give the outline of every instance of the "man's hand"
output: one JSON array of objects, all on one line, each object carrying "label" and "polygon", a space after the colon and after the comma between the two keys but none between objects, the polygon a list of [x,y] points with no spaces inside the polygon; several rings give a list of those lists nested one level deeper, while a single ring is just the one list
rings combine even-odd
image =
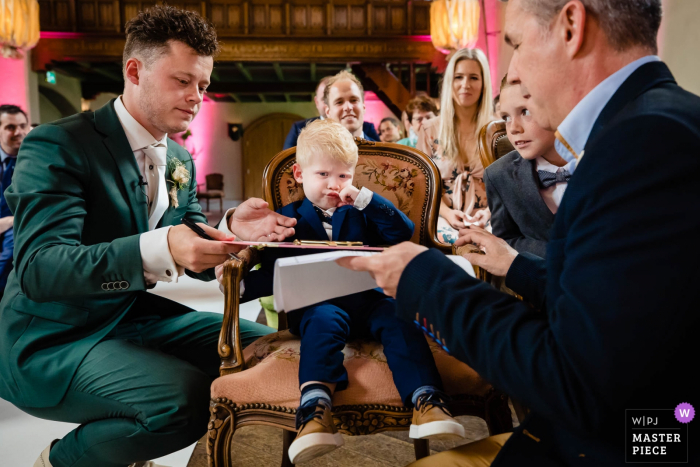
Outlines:
[{"label": "man's hand", "polygon": [[461,246],[469,244],[476,244],[485,254],[483,255],[475,253],[465,254],[464,257],[473,265],[478,266],[495,275],[505,277],[518,252],[509,245],[502,239],[474,226],[459,231],[459,238],[455,241],[455,246]]},{"label": "man's hand", "polygon": [[0,218],[0,234],[4,233],[13,227],[14,216],[6,216],[8,217]]},{"label": "man's hand", "polygon": [[486,226],[489,221],[491,217],[491,213],[489,208],[488,208],[477,211],[473,216],[466,216],[467,221],[473,225],[482,228]]},{"label": "man's hand", "polygon": [[378,286],[383,289],[385,294],[395,298],[400,278],[408,263],[418,255],[428,249],[426,247],[409,242],[403,242],[384,251],[380,254],[367,257],[347,257],[336,260],[339,265],[352,270],[361,271],[368,271],[376,281]]},{"label": "man's hand", "polygon": [[246,247],[242,246],[225,244],[215,240],[230,240],[222,232],[200,222],[198,225],[215,241],[203,239],[185,225],[179,225],[171,227],[167,235],[169,249],[176,264],[194,272],[198,273],[221,264],[230,258],[230,254],[235,253]]},{"label": "man's hand", "polygon": [[230,231],[236,235],[237,239],[247,241],[281,241],[288,237],[294,235],[294,227],[296,224],[296,219],[286,217],[273,211],[268,208],[268,203],[258,198],[250,198],[237,207],[230,219],[229,224]]},{"label": "man's hand", "polygon": [[339,201],[337,207],[348,205],[354,206],[354,204],[360,192],[360,190],[354,186],[350,184],[341,190],[339,194]]}]

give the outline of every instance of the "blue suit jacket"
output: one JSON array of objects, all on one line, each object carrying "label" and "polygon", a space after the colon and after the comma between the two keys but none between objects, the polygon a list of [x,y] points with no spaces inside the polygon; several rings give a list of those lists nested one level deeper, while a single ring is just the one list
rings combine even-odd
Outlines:
[{"label": "blue suit jacket", "polygon": [[[318,117],[308,119],[299,121],[293,124],[285,140],[283,149],[285,150],[297,145],[297,140],[302,129],[309,123],[318,119]],[[379,137],[376,131],[374,124],[370,122],[363,122],[363,130],[369,141],[380,141]]]},{"label": "blue suit jacket", "polygon": [[[410,240],[414,231],[414,223],[390,202],[375,192],[368,206],[361,211],[351,206],[344,206],[337,209],[332,216],[333,240],[344,241],[360,241],[369,246],[380,246],[391,245]],[[245,291],[242,300],[244,302],[273,294],[273,284],[274,264],[277,258],[325,252],[329,250],[309,250],[271,248],[262,250],[261,268],[250,272],[245,280]],[[296,219],[295,235],[287,240],[328,240],[327,234],[311,202],[306,197],[302,200],[292,203],[278,210],[279,214]]]},{"label": "blue suit jacket", "polygon": [[[418,313],[441,332],[454,356],[470,365],[495,386],[533,410],[503,448],[492,466],[624,465],[626,440],[625,409],[674,409],[681,401],[700,406],[700,379],[691,377],[690,369],[697,367],[700,320],[697,296],[691,291],[700,281],[700,250],[698,246],[700,191],[700,155],[700,98],[679,88],[665,64],[658,62],[643,65],[626,80],[601,113],[586,144],[585,152],[567,188],[550,233],[546,260],[525,253],[518,256],[506,276],[506,285],[544,311],[535,313],[528,305],[464,274],[436,251],[425,252],[414,259],[405,270],[398,286],[397,309],[404,319],[414,320]],[[700,465],[699,431],[690,429],[690,465]]]},{"label": "blue suit jacket", "polygon": [[12,182],[12,178],[16,162],[16,157],[10,159],[4,169],[2,179],[0,182],[0,218],[12,216],[12,212],[9,207],[6,200],[4,191],[10,186]]}]

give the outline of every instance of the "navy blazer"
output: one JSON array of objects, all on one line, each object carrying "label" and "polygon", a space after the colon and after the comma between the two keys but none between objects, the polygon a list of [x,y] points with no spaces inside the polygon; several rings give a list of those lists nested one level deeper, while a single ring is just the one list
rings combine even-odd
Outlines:
[{"label": "navy blazer", "polygon": [[[410,240],[414,231],[414,223],[390,202],[374,192],[370,203],[361,211],[351,206],[342,206],[335,211],[332,217],[333,241],[359,241],[368,246],[387,246]],[[245,279],[245,290],[242,300],[244,302],[273,294],[273,284],[274,264],[277,258],[327,252],[329,250],[268,248],[261,251],[261,268],[250,272]],[[296,219],[295,235],[285,241],[304,240],[328,240],[328,236],[311,202],[306,198],[285,206],[277,211],[284,216]]]},{"label": "navy blazer", "polygon": [[517,151],[511,151],[486,168],[484,175],[488,204],[492,214],[491,221],[493,234],[502,239],[519,252],[527,252],[544,258],[546,254],[546,246],[555,217],[543,199],[540,193],[535,161],[523,159]]},{"label": "navy blazer", "polygon": [[16,162],[16,157],[9,157],[9,160],[4,168],[2,179],[0,181],[0,218],[8,217],[13,215],[7,203],[4,192],[10,186],[12,182],[12,178]]},{"label": "navy blazer", "polygon": [[[641,65],[623,84],[599,115],[555,218],[545,260],[526,253],[517,256],[506,277],[506,286],[544,310],[536,313],[528,305],[466,275],[435,249],[417,256],[406,268],[398,285],[397,310],[406,320],[414,320],[417,313],[440,331],[453,355],[471,366],[495,386],[533,410],[503,448],[492,466],[551,465],[625,465],[625,409],[673,409],[683,401],[700,407],[700,379],[691,376],[697,365],[700,318],[697,296],[691,291],[700,281],[700,218],[697,214],[700,203],[700,98],[679,88],[664,62]],[[690,430],[690,465],[700,465],[699,430]]]},{"label": "navy blazer", "polygon": [[[309,119],[298,121],[293,124],[285,140],[283,149],[285,150],[297,145],[297,140],[302,129],[309,123],[318,119],[320,117],[315,117]],[[379,137],[376,131],[374,124],[370,122],[363,122],[363,130],[368,140],[373,141],[380,141]]]}]

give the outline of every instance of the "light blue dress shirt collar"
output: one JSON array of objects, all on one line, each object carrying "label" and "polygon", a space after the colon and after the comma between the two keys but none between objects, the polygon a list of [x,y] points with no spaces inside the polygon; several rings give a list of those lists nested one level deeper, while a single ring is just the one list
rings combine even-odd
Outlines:
[{"label": "light blue dress shirt collar", "polygon": [[0,146],[0,162],[4,163],[7,158],[12,156],[8,155]]},{"label": "light blue dress shirt collar", "polygon": [[[597,86],[582,99],[567,116],[557,129],[560,136],[569,144],[570,151],[558,137],[555,141],[555,147],[560,156],[569,163],[565,167],[572,175],[589,138],[594,125],[602,111],[613,96],[627,79],[642,65],[661,60],[658,56],[650,55],[630,63],[607,78]],[[573,155],[571,150],[575,151]]]}]

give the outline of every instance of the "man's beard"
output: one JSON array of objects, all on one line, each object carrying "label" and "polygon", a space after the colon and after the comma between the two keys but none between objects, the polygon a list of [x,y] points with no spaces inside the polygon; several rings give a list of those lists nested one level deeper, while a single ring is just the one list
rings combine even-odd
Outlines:
[{"label": "man's beard", "polygon": [[181,126],[171,127],[161,116],[167,115],[169,111],[166,104],[159,99],[159,94],[155,88],[148,83],[144,83],[139,102],[142,111],[149,123],[163,133],[170,134],[179,133],[186,130],[189,124],[183,121]]}]

